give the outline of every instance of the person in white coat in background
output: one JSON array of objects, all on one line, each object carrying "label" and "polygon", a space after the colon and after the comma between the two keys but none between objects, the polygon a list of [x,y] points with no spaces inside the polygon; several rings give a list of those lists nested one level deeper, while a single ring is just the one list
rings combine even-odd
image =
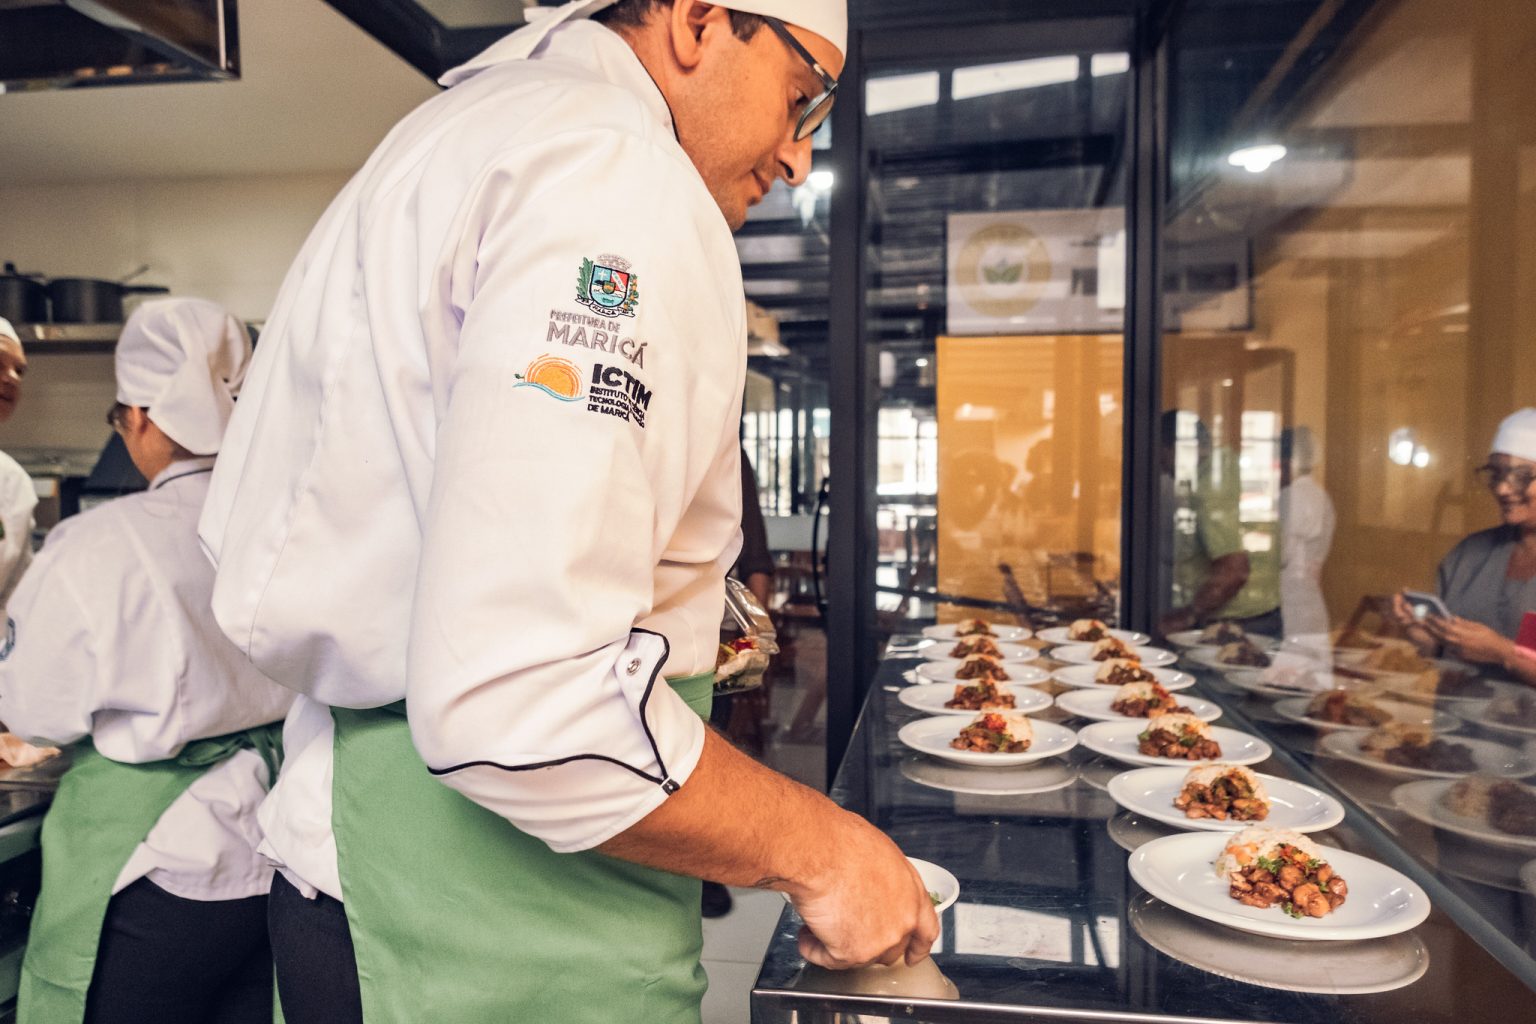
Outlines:
[{"label": "person in white coat in background", "polygon": [[1316,442],[1310,428],[1299,426],[1282,432],[1280,443],[1282,485],[1279,497],[1281,611],[1285,638],[1327,634],[1332,626],[1321,581],[1336,529],[1336,512],[1330,497],[1313,475],[1317,464]]},{"label": "person in white coat in background", "polygon": [[277,768],[280,721],[293,694],[260,675],[217,628],[211,610],[213,571],[195,533],[220,443],[249,359],[250,342],[243,325],[211,301],[168,299],[145,303],[128,319],[116,349],[117,403],[107,416],[150,488],[78,515],[57,525],[9,604],[9,641],[0,669],[0,717],[12,731],[33,742],[73,745],[73,761],[43,822],[43,880],[24,960],[18,1010],[24,1024],[268,1024],[272,1018],[272,965],[264,918],[272,868],[255,852],[259,839],[255,813]]},{"label": "person in white coat in background", "polygon": [[736,0],[729,8],[692,0],[582,0],[554,10],[444,77],[448,89],[403,119],[334,202],[306,242],[274,306],[211,490],[201,534],[219,566],[213,604],[221,626],[267,675],[303,693],[284,731],[289,760],[261,815],[266,849],[280,866],[270,906],[280,994],[288,1024],[698,1022],[705,980],[701,964],[700,878],[785,891],[807,923],[800,948],[822,966],[922,960],[938,929],[922,880],[886,835],[818,794],[756,764],[706,728],[727,574],[740,545],[739,419],[746,363],[745,305],[733,232],[778,179],[803,181],[841,69],[847,26],[844,0]]},{"label": "person in white coat in background", "polygon": [[[37,498],[32,479],[10,455],[0,451],[0,612],[4,609],[33,556],[31,540]],[[0,426],[8,423],[14,415],[20,401],[24,376],[27,370],[27,358],[18,334],[10,322],[0,317]]]}]

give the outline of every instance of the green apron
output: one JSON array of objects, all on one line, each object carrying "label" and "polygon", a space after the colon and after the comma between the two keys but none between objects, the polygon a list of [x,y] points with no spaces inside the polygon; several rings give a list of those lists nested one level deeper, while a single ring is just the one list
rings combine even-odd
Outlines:
[{"label": "green apron", "polygon": [[[402,705],[366,711],[336,709],[332,814],[346,914],[351,929],[366,1024],[419,1024],[430,1020],[466,1024],[609,1024],[618,1019],[654,1024],[697,1024],[706,981],[699,959],[702,947],[699,881],[621,861],[593,851],[562,855],[430,776],[412,742]],[[712,698],[713,672],[670,682],[694,711],[707,719]]]},{"label": "green apron", "polygon": [[84,1019],[87,994],[93,976],[102,927],[117,876],[166,810],[206,771],[244,749],[255,749],[264,759],[274,779],[281,756],[281,722],[188,745],[177,759],[145,764],[123,764],[100,755],[87,739],[72,748],[73,759],[46,814],[41,834],[43,861],[41,889],[31,923],[18,991],[19,1024],[76,1024]]}]

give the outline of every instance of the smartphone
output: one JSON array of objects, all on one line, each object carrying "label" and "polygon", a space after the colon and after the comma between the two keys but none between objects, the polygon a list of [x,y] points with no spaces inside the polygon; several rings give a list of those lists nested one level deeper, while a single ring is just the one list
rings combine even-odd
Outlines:
[{"label": "smartphone", "polygon": [[1404,596],[1416,619],[1422,620],[1431,614],[1446,619],[1452,618],[1452,614],[1441,598],[1437,595],[1414,591],[1406,589]]}]

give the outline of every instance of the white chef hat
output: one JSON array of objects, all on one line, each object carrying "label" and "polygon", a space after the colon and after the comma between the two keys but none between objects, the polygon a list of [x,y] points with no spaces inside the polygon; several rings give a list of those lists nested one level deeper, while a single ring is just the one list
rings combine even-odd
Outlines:
[{"label": "white chef hat", "polygon": [[218,304],[202,299],[173,298],[144,302],[130,317],[116,345],[115,358],[118,402],[147,409],[150,419],[172,440],[194,454],[206,455],[218,452],[251,355],[251,340],[242,324]]},{"label": "white chef hat", "polygon": [[0,316],[0,337],[5,337],[20,343],[20,338],[10,321]]},{"label": "white chef hat", "polygon": [[1491,454],[1504,454],[1536,462],[1536,408],[1527,407],[1508,416],[1501,424],[1494,438],[1491,448]]},{"label": "white chef hat", "polygon": [[[562,6],[546,8],[531,7],[525,11],[529,24],[499,41],[470,61],[450,70],[439,78],[440,85],[451,87],[489,66],[530,56],[555,28],[567,21],[590,17],[620,0],[572,0]],[[816,33],[829,41],[842,54],[847,54],[847,0],[722,0],[720,5],[736,11],[778,18],[787,23]]]}]

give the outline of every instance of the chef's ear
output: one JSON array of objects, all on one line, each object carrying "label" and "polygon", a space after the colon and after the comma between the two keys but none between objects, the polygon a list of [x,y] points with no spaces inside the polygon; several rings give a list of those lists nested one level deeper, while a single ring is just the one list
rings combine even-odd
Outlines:
[{"label": "chef's ear", "polygon": [[674,0],[670,18],[670,27],[673,52],[680,66],[687,70],[694,70],[702,60],[707,35],[720,32],[732,33],[728,8],[698,0]]},{"label": "chef's ear", "polygon": [[120,423],[124,432],[136,436],[142,433],[149,422],[148,409],[129,405],[124,407],[124,409],[120,417]]}]

